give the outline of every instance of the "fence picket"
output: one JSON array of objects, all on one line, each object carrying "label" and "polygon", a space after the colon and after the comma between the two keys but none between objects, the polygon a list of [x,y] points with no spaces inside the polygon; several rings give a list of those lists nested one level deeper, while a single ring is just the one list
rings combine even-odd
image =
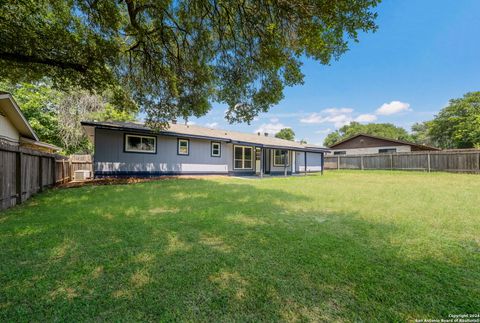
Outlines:
[{"label": "fence picket", "polygon": [[465,150],[443,151],[416,152],[385,154],[355,155],[342,155],[340,163],[340,156],[325,156],[325,169],[384,169],[399,170],[436,171],[480,173],[480,150],[470,149]]},{"label": "fence picket", "polygon": [[61,175],[62,171],[65,172],[65,168],[60,169],[58,166],[65,163],[66,158],[62,156],[36,151],[0,142],[0,210],[2,210],[21,203],[37,192],[41,191],[48,187],[64,181],[72,180],[74,171],[80,169],[92,170],[91,156],[87,155],[83,156],[80,160],[76,161],[75,156],[71,156],[74,161],[69,162],[68,177]]}]

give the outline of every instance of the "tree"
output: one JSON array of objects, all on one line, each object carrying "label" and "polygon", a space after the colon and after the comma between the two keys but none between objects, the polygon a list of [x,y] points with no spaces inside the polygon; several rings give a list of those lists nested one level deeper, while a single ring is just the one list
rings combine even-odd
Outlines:
[{"label": "tree", "polygon": [[130,121],[135,119],[135,112],[128,110],[123,110],[119,107],[115,107],[111,102],[115,102],[112,92],[106,92],[102,95],[92,94],[84,90],[78,90],[70,92],[62,92],[54,89],[48,82],[43,81],[34,84],[24,83],[14,85],[4,82],[0,82],[0,89],[11,93],[19,105],[27,120],[41,140],[61,147],[65,154],[70,154],[78,152],[89,152],[92,148],[81,127],[80,121],[92,119],[103,121]]},{"label": "tree", "polygon": [[438,143],[431,137],[430,133],[431,121],[427,121],[423,122],[415,123],[411,128],[412,133],[411,134],[412,139],[415,143],[424,145],[433,146],[438,146]]},{"label": "tree", "polygon": [[467,148],[480,147],[480,92],[471,92],[466,94],[462,98],[450,100],[448,106],[441,110],[439,114],[434,119],[428,123],[429,130],[428,133],[435,142],[437,142],[439,147],[444,148]]},{"label": "tree", "polygon": [[279,131],[279,132],[275,134],[275,137],[278,138],[287,140],[294,141],[295,137],[295,135],[294,131],[290,128],[284,128]]},{"label": "tree", "polygon": [[392,139],[401,140],[411,141],[412,139],[408,132],[404,128],[398,127],[390,123],[379,123],[361,124],[357,122],[351,122],[350,124],[346,125],[335,131],[327,135],[324,141],[324,145],[328,147],[342,140],[361,133],[379,136]]},{"label": "tree", "polygon": [[147,115],[147,121],[154,126],[164,126],[167,121],[180,117],[201,116],[208,112],[212,101],[228,104],[226,118],[231,122],[249,122],[261,112],[265,112],[283,98],[284,87],[303,83],[300,58],[306,56],[328,65],[332,59],[338,59],[348,48],[349,40],[358,41],[358,32],[376,31],[375,19],[377,15],[373,10],[380,0],[294,1],[228,1],[206,0],[187,1],[129,0],[107,1],[61,1],[49,0],[41,1],[28,0],[24,1],[0,1],[0,80],[36,82],[46,76],[52,79],[54,86],[63,90],[77,87],[102,93],[106,89],[116,92],[115,97],[133,99]]}]

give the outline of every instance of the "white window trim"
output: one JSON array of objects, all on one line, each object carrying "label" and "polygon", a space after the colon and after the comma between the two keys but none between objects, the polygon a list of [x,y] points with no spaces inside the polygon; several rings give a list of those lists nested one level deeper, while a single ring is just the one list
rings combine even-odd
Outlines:
[{"label": "white window trim", "polygon": [[[277,164],[275,158],[276,151],[285,151],[285,149],[274,149],[273,160],[273,166],[276,167],[285,167],[285,165],[286,164]],[[287,153],[286,156],[287,160],[287,164],[286,166],[289,167],[290,165],[290,152],[287,150],[286,149]]]},{"label": "white window trim", "polygon": [[[248,146],[234,145],[233,152],[233,169],[236,170],[253,170],[253,162],[254,158],[253,159],[254,150],[252,146]],[[237,160],[235,157],[235,150],[237,147],[241,147],[242,149],[242,160],[241,158],[242,164],[242,168],[239,168],[235,167],[235,163]],[[251,164],[252,166],[249,168],[245,168],[245,160],[246,162],[245,155],[245,150],[246,148],[251,149]]]},{"label": "white window trim", "polygon": [[[187,156],[189,155],[189,145],[190,141],[187,139],[178,139],[177,144],[177,153],[178,155]],[[182,142],[186,142],[187,144],[187,151],[186,153],[182,153],[180,150],[180,143]]]},{"label": "white window trim", "polygon": [[[219,142],[211,142],[211,157],[221,157],[221,143]],[[218,145],[218,154],[214,154],[214,145]]]},{"label": "white window trim", "polygon": [[[124,151],[126,152],[145,153],[155,154],[157,149],[157,138],[154,136],[146,136],[130,134],[125,134]],[[148,150],[134,149],[128,148],[128,138],[130,137],[144,138],[153,139],[154,141],[154,149],[152,150]]]}]

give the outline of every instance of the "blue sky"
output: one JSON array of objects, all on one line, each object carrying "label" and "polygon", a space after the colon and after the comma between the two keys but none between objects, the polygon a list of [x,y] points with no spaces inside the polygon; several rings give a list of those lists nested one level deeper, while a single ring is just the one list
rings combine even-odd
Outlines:
[{"label": "blue sky", "polygon": [[332,61],[330,67],[311,60],[305,60],[302,70],[305,75],[305,85],[286,89],[284,100],[249,125],[245,124],[229,125],[223,117],[226,106],[216,105],[206,116],[190,121],[199,125],[249,132],[264,131],[272,133],[283,127],[290,127],[295,131],[297,139],[304,139],[313,144],[322,144],[325,135],[352,120],[364,122],[390,122],[409,130],[413,123],[430,119],[453,98],[461,97],[466,92],[480,90],[480,0],[443,1],[423,0],[397,0],[383,2],[376,8],[378,31],[374,33],[362,34],[359,43],[351,43],[349,51],[337,61]]}]

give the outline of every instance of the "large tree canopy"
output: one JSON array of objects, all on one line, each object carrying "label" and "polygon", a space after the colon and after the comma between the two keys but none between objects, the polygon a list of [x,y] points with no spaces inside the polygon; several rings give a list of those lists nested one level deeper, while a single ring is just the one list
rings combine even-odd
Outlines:
[{"label": "large tree canopy", "polygon": [[387,138],[401,140],[405,140],[409,141],[413,139],[404,128],[398,127],[390,123],[379,123],[361,124],[357,122],[351,122],[350,124],[346,125],[335,131],[327,135],[324,141],[324,145],[328,147],[342,140],[361,133],[366,134],[374,135]]},{"label": "large tree canopy", "polygon": [[349,40],[357,41],[358,32],[375,30],[375,14],[372,10],[380,0],[277,0],[269,1],[248,0],[242,1],[210,0],[177,1],[169,0],[120,0],[116,1],[102,0],[24,0],[0,1],[0,78],[16,82],[37,80],[47,76],[60,88],[76,86],[101,92],[106,88],[113,88],[119,100],[131,98],[148,114],[148,120],[159,124],[176,117],[202,116],[210,109],[210,102],[215,101],[228,104],[227,119],[231,122],[250,121],[259,113],[267,110],[282,99],[284,87],[303,83],[300,58],[306,56],[327,64],[347,50]]},{"label": "large tree canopy", "polygon": [[431,121],[426,124],[428,128],[428,134],[432,141],[436,143],[442,148],[472,148],[476,147],[480,148],[480,92],[472,92],[465,94],[462,98],[450,100],[449,105],[440,111],[440,113]]}]

